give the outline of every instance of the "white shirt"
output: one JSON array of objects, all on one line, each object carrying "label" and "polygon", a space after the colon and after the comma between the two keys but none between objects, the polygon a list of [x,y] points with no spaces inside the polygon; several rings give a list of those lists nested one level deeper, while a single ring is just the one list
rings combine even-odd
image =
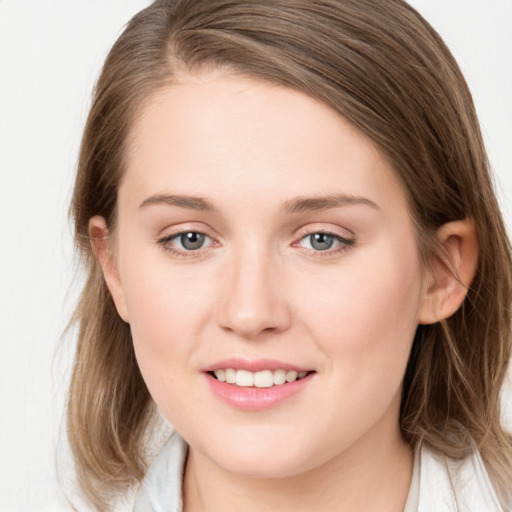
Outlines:
[{"label": "white shirt", "polygon": [[[437,454],[423,446],[415,451],[412,481],[404,512],[503,512],[479,454],[475,452],[468,458],[458,461]],[[188,450],[187,443],[175,432],[149,469],[142,483],[135,503],[134,512],[182,512],[182,487],[183,473]]]}]

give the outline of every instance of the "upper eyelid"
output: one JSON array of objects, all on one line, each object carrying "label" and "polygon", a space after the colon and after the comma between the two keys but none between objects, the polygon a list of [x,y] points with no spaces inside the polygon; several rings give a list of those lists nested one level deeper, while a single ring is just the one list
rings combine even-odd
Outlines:
[{"label": "upper eyelid", "polygon": [[[297,241],[292,244],[292,245],[296,246],[303,240],[314,234],[320,233],[325,235],[332,236],[340,245],[345,247],[352,246],[356,243],[355,238],[349,238],[338,235],[334,233],[315,231],[312,232],[300,237]],[[338,248],[331,248],[322,251],[308,248],[304,247],[305,250],[312,251],[325,254],[337,252]]]},{"label": "upper eyelid", "polygon": [[[212,233],[212,231],[209,227],[205,228],[199,228],[192,226],[188,226],[184,222],[177,227],[173,226],[169,226],[161,230],[159,234],[155,237],[158,240],[174,237],[181,234],[190,233],[199,233],[214,239],[215,237]],[[185,224],[185,228],[181,225]]]},{"label": "upper eyelid", "polygon": [[[332,228],[326,227],[322,227],[320,222],[317,228],[309,228],[306,226],[312,226],[309,224],[300,228],[296,232],[296,236],[299,236],[301,238],[312,234],[319,233],[327,234],[336,237],[347,240],[351,240],[355,238],[355,234],[350,230],[346,228],[341,227],[337,228],[344,231],[345,233],[341,233],[333,227]],[[313,223],[315,226],[317,223]]]},{"label": "upper eyelid", "polygon": [[179,231],[162,236],[158,237],[157,240],[158,243],[167,243],[172,240],[177,239],[182,235],[189,233],[195,233],[200,234],[204,236],[208,239],[215,244],[218,243],[214,238],[204,231],[194,230],[189,230]]},{"label": "upper eyelid", "polygon": [[351,238],[331,232],[327,231],[314,231],[307,233],[304,235],[300,236],[299,240],[301,240],[308,237],[316,234],[320,234],[330,236],[337,240],[344,241],[353,241],[353,238]]},{"label": "upper eyelid", "polygon": [[159,240],[171,239],[176,238],[181,235],[189,233],[195,233],[203,235],[209,238],[213,237],[207,233],[208,232],[201,230],[189,229],[187,230],[182,230],[169,233],[168,233],[164,235],[160,235],[156,238]]},{"label": "upper eyelid", "polygon": [[205,237],[213,240],[213,239],[209,234],[202,231],[194,230],[187,230],[185,231],[180,231],[159,237],[159,240],[168,240],[175,239],[185,234],[192,233],[200,234],[201,235],[205,236]]}]

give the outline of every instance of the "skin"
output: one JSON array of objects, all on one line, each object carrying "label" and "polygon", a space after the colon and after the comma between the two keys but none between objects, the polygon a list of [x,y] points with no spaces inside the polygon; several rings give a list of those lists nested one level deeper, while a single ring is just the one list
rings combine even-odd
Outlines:
[{"label": "skin", "polygon": [[[90,228],[109,288],[122,318],[130,323],[138,364],[157,406],[191,446],[184,479],[185,510],[260,510],[305,511],[315,510],[402,511],[412,474],[412,451],[401,438],[398,422],[402,381],[417,324],[428,323],[453,313],[464,297],[464,288],[439,264],[435,280],[424,277],[406,197],[389,163],[370,140],[326,106],[299,92],[218,71],[182,77],[149,99],[131,131],[125,171],[119,190],[117,227],[110,244],[106,243],[109,233],[101,216],[91,219]],[[315,370],[305,389],[276,406],[264,411],[243,411],[225,403],[212,393],[201,369],[230,356],[249,360],[269,358]],[[467,222],[445,226],[441,240],[458,263],[471,274],[475,246]],[[346,201],[318,209],[289,210],[294,200],[342,195]],[[186,251],[175,234],[198,231],[207,235],[202,248]],[[161,200],[162,196],[183,196],[205,199],[213,210],[197,209],[198,204],[176,205]],[[329,250],[315,250],[308,235],[323,232],[340,238]]]}]

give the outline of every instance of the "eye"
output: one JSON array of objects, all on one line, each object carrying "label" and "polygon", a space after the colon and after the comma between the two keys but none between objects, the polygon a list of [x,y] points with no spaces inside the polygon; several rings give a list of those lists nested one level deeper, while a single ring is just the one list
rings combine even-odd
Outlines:
[{"label": "eye", "polygon": [[354,245],[355,241],[331,233],[321,232],[314,232],[302,237],[298,243],[298,245],[315,252],[338,252],[349,248]]},{"label": "eye", "polygon": [[183,249],[187,250],[191,250],[191,251],[199,249],[204,245],[206,239],[206,235],[196,232],[188,232],[177,235],[173,238],[180,243]]},{"label": "eye", "polygon": [[309,243],[309,248],[321,251],[327,250],[331,248],[334,244],[336,240],[334,236],[326,233],[313,233],[303,238]]},{"label": "eye", "polygon": [[185,252],[191,252],[199,250],[212,243],[212,239],[203,233],[192,231],[182,232],[171,235],[161,239],[159,241],[164,247],[172,252],[176,252],[180,253]]}]

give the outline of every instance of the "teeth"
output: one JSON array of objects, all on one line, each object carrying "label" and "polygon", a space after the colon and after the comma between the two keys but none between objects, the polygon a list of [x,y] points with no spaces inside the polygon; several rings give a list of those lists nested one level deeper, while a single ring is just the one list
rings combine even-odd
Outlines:
[{"label": "teeth", "polygon": [[274,382],[273,381],[273,373],[269,369],[264,371],[256,372],[254,375],[254,386],[260,388],[265,388],[273,386]]},{"label": "teeth", "polygon": [[298,373],[299,372],[293,371],[288,371],[286,374],[286,381],[289,382],[294,382],[296,379],[297,381]]},{"label": "teeth", "polygon": [[219,381],[224,382],[226,381],[226,371],[222,369],[221,369],[214,372],[216,377]]},{"label": "teeth", "polygon": [[251,372],[243,370],[238,370],[236,373],[236,385],[240,387],[252,387],[254,383],[254,374]]},{"label": "teeth", "polygon": [[286,373],[288,373],[284,370],[275,370],[273,376],[273,381],[274,385],[280,385],[285,383],[286,381]]},{"label": "teeth", "polygon": [[226,369],[225,372],[226,383],[234,384],[236,381],[236,371],[233,369]]},{"label": "teeth", "polygon": [[276,370],[265,370],[254,373],[246,370],[224,369],[218,369],[213,372],[216,378],[221,382],[226,382],[241,387],[248,387],[267,388],[276,385],[281,385],[285,383],[290,383],[305,377],[309,373],[304,371],[300,372],[294,371],[288,371],[280,369]]}]

